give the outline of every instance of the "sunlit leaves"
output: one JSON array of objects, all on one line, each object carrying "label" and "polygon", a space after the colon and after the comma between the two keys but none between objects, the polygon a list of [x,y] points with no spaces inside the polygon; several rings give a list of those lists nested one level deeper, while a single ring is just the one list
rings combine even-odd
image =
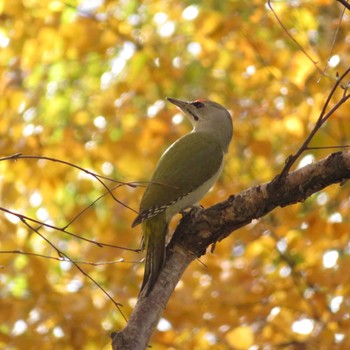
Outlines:
[{"label": "sunlit leaves", "polygon": [[[147,181],[160,155],[171,142],[190,130],[190,125],[164,100],[166,96],[185,99],[210,98],[224,104],[233,114],[235,137],[228,154],[224,172],[217,185],[201,203],[207,207],[247,187],[272,179],[282,168],[286,158],[298,148],[313,127],[336,76],[347,68],[349,22],[346,16],[339,22],[342,6],[331,0],[271,2],[273,7],[287,30],[302,47],[305,53],[288,36],[262,1],[208,1],[192,3],[177,1],[14,1],[0,1],[1,114],[0,141],[2,156],[17,153],[58,158],[121,181]],[[338,344],[349,348],[349,277],[349,190],[346,183],[343,187],[333,186],[298,205],[280,209],[258,222],[254,222],[218,244],[213,254],[209,253],[190,266],[170,301],[152,344],[156,348],[209,349],[274,347],[295,342],[308,346],[331,348]],[[0,345],[24,348],[30,344],[41,349],[101,348],[109,342],[106,333],[124,326],[124,320],[105,296],[70,263],[13,253],[18,250],[59,258],[57,251],[12,214],[0,214],[0,250],[13,252],[0,255],[0,320]],[[0,162],[1,206],[50,224],[63,226],[77,218],[68,228],[80,236],[111,244],[139,248],[141,230],[129,228],[136,213],[115,202],[97,180],[77,169],[50,161],[17,159]],[[127,316],[135,303],[143,270],[140,254],[90,244],[38,224],[32,226],[72,258],[84,262],[117,262],[112,264],[80,265],[123,305]],[[349,143],[348,108],[345,104],[313,139],[311,146],[320,147]],[[142,188],[120,186],[112,191],[118,200],[137,210]],[[328,154],[330,150],[308,150],[295,165],[300,166]],[[324,77],[305,54],[309,54],[321,70],[327,66]]]}]

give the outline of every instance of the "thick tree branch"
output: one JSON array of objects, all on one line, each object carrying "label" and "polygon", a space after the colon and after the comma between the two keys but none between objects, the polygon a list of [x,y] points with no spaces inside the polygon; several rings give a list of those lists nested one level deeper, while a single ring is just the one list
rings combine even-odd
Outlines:
[{"label": "thick tree branch", "polygon": [[225,201],[193,215],[188,215],[183,218],[176,230],[170,243],[167,248],[167,257],[165,265],[153,290],[146,298],[142,293],[127,325],[122,331],[113,334],[113,349],[124,350],[128,349],[137,350],[145,349],[163,311],[179,279],[191,261],[204,254],[208,246],[227,237],[234,231],[256,219],[262,217],[277,207],[284,207],[291,204],[303,201],[315,193],[332,184],[341,183],[350,178],[350,151],[331,154],[327,158],[290,173],[282,178],[278,176],[270,182],[250,188],[236,195],[229,198]]}]

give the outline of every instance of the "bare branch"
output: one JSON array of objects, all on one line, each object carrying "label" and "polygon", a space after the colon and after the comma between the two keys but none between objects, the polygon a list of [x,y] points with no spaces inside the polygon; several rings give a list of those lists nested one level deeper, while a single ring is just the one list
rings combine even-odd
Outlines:
[{"label": "bare branch", "polygon": [[343,5],[343,6],[349,10],[350,10],[350,4],[345,0],[335,0],[339,2]]},{"label": "bare branch", "polygon": [[[95,178],[107,191],[117,203],[134,212],[138,214],[138,212],[121,201],[115,197],[111,191],[121,186],[128,186],[133,188],[137,186],[137,183],[131,182],[123,182],[112,179],[98,174],[88,170],[70,162],[62,160],[55,158],[43,156],[36,156],[22,155],[21,153],[17,153],[6,157],[0,158],[0,161],[8,160],[29,159],[37,159],[50,161],[60,163],[77,169]],[[108,186],[101,180],[105,180],[117,183],[119,184],[112,189],[112,190],[108,188]]]},{"label": "bare branch", "polygon": [[71,259],[68,255],[58,248],[51,242],[39,232],[39,229],[37,229],[32,226],[24,219],[20,220],[29,228],[37,234],[56,251],[59,257],[63,257],[73,264],[79,271],[101,290],[114,305],[115,305],[119,312],[121,314],[125,321],[127,321],[127,320],[124,314],[121,309],[122,305],[121,304],[116,302],[110,294],[93,278],[80,267],[78,263]]},{"label": "bare branch", "polygon": [[280,181],[288,173],[292,166],[302,153],[307,149],[310,142],[315,135],[318,131],[329,118],[350,98],[350,94],[347,94],[347,88],[344,88],[344,92],[342,97],[331,109],[327,114],[326,112],[328,107],[331,100],[333,96],[345,77],[350,73],[350,68],[348,68],[338,79],[336,82],[327,98],[322,110],[314,127],[301,146],[295,154],[290,156],[287,160],[285,166],[281,172],[276,179],[276,181]]},{"label": "bare branch", "polygon": [[274,181],[250,188],[214,206],[193,215],[189,214],[182,219],[176,230],[170,243],[167,248],[167,256],[165,265],[151,293],[146,298],[142,292],[126,327],[122,331],[112,334],[113,340],[113,350],[142,350],[146,348],[150,338],[173,291],[182,274],[190,263],[195,259],[204,254],[210,245],[225,238],[238,229],[250,223],[254,219],[259,219],[277,207],[284,207],[298,202],[302,202],[313,194],[332,184],[342,183],[350,177],[350,151],[335,153],[324,159],[287,174],[282,182]]},{"label": "bare branch", "polygon": [[295,44],[304,54],[314,65],[317,70],[321,73],[322,73],[321,69],[317,66],[318,62],[313,59],[305,50],[294,37],[290,33],[279,18],[277,14],[273,8],[271,2],[271,0],[268,0],[267,4],[270,9],[272,12],[275,18],[284,31],[288,36]]},{"label": "bare branch", "polygon": [[87,261],[72,259],[67,259],[64,257],[57,257],[30,252],[19,250],[2,250],[1,249],[0,254],[19,254],[29,256],[37,257],[45,259],[54,260],[61,262],[68,262],[72,263],[72,261],[73,261],[78,264],[82,264],[95,266],[108,265],[123,263],[129,263],[133,264],[140,263],[142,262],[139,260],[126,260],[123,258],[113,261],[105,261],[95,262]]},{"label": "bare branch", "polygon": [[328,66],[328,63],[333,53],[333,51],[336,41],[340,28],[341,23],[343,19],[345,11],[345,8],[344,8],[340,16],[335,34],[332,42],[330,48],[326,64],[325,63],[324,67],[321,72],[320,77],[318,80],[318,84],[319,83],[322,77],[323,76],[324,76]]},{"label": "bare branch", "polygon": [[64,228],[45,223],[45,222],[40,221],[19,213],[10,210],[2,207],[0,207],[0,211],[16,216],[19,220],[24,221],[32,222],[44,227],[59,231],[76,238],[96,245],[100,247],[108,247],[125,250],[136,252],[140,252],[140,249],[134,249],[126,247],[119,246],[106,243],[100,242],[95,241],[81,236],[68,231]]}]

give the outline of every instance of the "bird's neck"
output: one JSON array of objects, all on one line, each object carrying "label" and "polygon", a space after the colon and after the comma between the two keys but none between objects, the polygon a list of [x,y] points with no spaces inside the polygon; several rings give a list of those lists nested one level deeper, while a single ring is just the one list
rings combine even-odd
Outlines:
[{"label": "bird's neck", "polygon": [[201,133],[206,134],[213,138],[221,147],[224,153],[227,153],[228,149],[232,136],[232,126],[223,125],[219,123],[215,124],[214,126],[208,123],[203,122],[201,123],[196,125],[193,130],[192,132],[197,133]]}]

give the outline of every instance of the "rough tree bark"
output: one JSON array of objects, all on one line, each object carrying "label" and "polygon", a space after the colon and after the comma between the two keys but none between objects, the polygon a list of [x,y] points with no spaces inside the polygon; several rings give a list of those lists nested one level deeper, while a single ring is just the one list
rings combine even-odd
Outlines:
[{"label": "rough tree bark", "polygon": [[182,219],[175,232],[172,239],[167,248],[167,257],[165,265],[153,290],[147,297],[141,294],[128,323],[124,329],[112,334],[112,344],[113,350],[141,350],[146,349],[150,338],[173,291],[182,274],[191,262],[205,253],[208,246],[223,239],[239,228],[248,224],[254,219],[262,217],[277,207],[282,207],[303,201],[315,193],[332,184],[343,183],[350,178],[350,151],[335,153],[324,159],[292,172],[281,178],[277,177],[270,182],[250,188],[236,195],[231,196],[225,201],[204,210],[186,216]]}]

